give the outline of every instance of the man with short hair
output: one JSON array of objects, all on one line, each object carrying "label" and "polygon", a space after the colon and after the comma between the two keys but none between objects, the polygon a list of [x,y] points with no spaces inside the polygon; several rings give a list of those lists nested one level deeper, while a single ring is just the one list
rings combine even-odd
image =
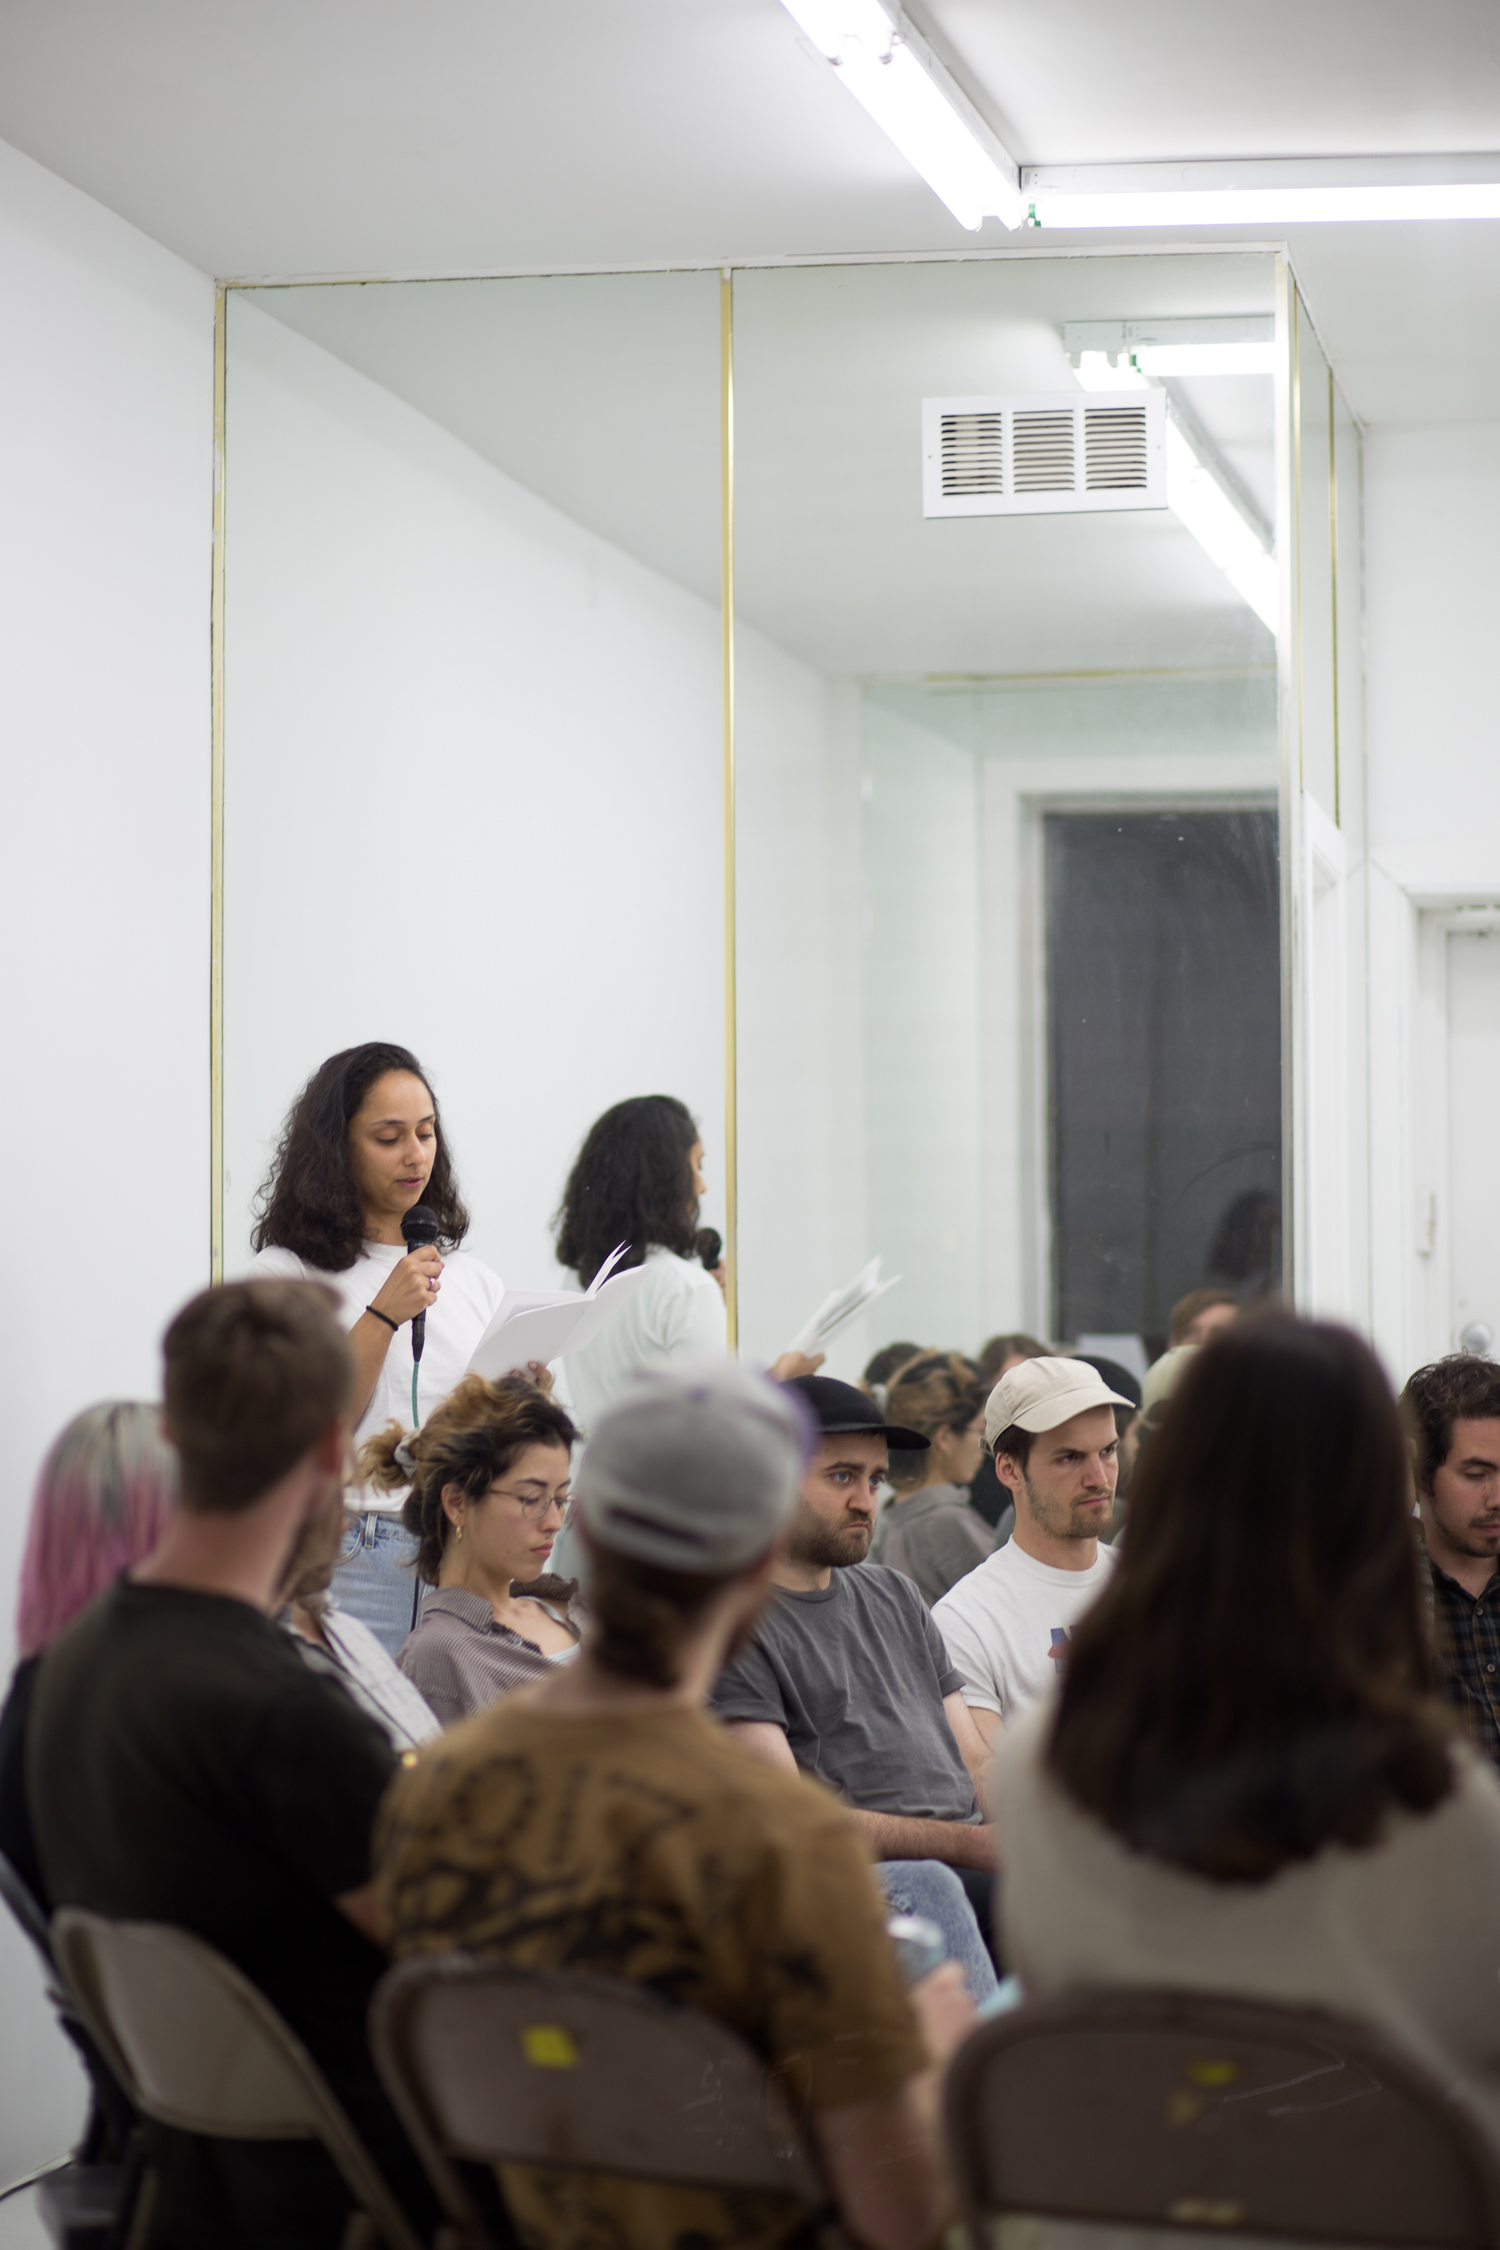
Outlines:
[{"label": "man with short hair", "polygon": [[1500,1478],[1500,1368],[1487,1359],[1459,1352],[1422,1368],[1410,1377],[1401,1399],[1411,1438],[1421,1534],[1422,1573],[1434,1647],[1443,1671],[1445,1692],[1467,1734],[1490,1759],[1500,1766]]},{"label": "man with short hair", "polygon": [[962,1681],[962,1699],[986,1744],[1015,1716],[1045,1695],[1061,1672],[1073,1626],[1107,1580],[1116,1557],[1100,1537],[1111,1525],[1118,1467],[1115,1407],[1131,1405],[1084,1360],[1047,1356],[1026,1361],[1003,1376],[987,1403],[985,1436],[999,1476],[1013,1498],[1017,1519],[1011,1539],[944,1596],[931,1613]]},{"label": "man with short hair", "polygon": [[1216,1334],[1237,1320],[1242,1310],[1240,1300],[1228,1289],[1206,1287],[1188,1292],[1173,1305],[1169,1318],[1169,1347],[1204,1345]]},{"label": "man with short hair", "polygon": [[[181,1505],[152,1556],[92,1605],[48,1649],[40,1667],[27,1741],[27,1785],[42,1866],[51,1900],[116,1918],[177,1924],[218,1948],[261,1989],[312,2053],[409,2209],[425,2223],[434,2212],[429,2189],[380,2088],[365,2043],[365,2010],[385,1963],[371,1879],[372,1822],[395,1763],[384,1733],[334,1681],[313,1674],[275,1620],[286,1562],[306,1522],[341,1503],[352,1363],[332,1292],[309,1282],[250,1281],[205,1292],[178,1314],[165,1335],[165,1415],[182,1466]],[[337,2246],[352,2202],[330,2159],[313,2143],[191,2142],[179,2135],[165,2145],[162,2242]]]},{"label": "man with short hair", "polygon": [[[562,1968],[629,1979],[729,2024],[781,2075],[810,2132],[847,2236],[876,2250],[915,2250],[936,2237],[946,2210],[932,2060],[944,2058],[972,2020],[956,1969],[944,1966],[907,1995],[884,1927],[886,1911],[855,1824],[828,1796],[743,1755],[704,1710],[721,1663],[754,1631],[796,1495],[806,1431],[784,1392],[732,1363],[643,1372],[600,1418],[578,1473],[575,1504],[591,1563],[589,1623],[580,1655],[541,1684],[480,1712],[424,1750],[393,1792],[383,1822],[379,1878],[400,1955],[459,1950],[528,1967]],[[531,2250],[568,2250],[580,2243],[735,2250],[805,2240],[809,2216],[781,2194],[663,2185],[571,2169],[505,2165],[505,2197]]]},{"label": "man with short hair", "polygon": [[[875,1401],[846,1383],[814,1375],[792,1381],[817,1423],[818,1444],[805,1470],[790,1544],[774,1565],[775,1591],[749,1647],[725,1669],[713,1692],[713,1707],[746,1746],[789,1773],[801,1768],[834,1788],[854,1811],[894,1903],[939,1920],[979,1999],[992,1987],[987,1960],[977,1940],[987,1924],[995,1851],[974,1794],[986,1763],[984,1745],[962,1701],[961,1684],[916,1587],[900,1572],[867,1562],[890,1447],[923,1450],[929,1441],[918,1432],[888,1425]],[[939,1863],[930,1877],[921,1863]]]}]

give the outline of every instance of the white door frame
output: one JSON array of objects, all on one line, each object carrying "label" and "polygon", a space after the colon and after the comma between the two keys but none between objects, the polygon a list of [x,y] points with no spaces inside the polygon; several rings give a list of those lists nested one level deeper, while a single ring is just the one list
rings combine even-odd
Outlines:
[{"label": "white door frame", "polygon": [[981,759],[981,989],[982,1239],[981,1288],[987,1332],[1017,1327],[1048,1337],[1051,1269],[1042,823],[1047,812],[1276,809],[1276,752],[1261,753],[1236,751],[1188,760],[1179,754]]},{"label": "white door frame", "polygon": [[1456,842],[1450,846],[1395,848],[1371,855],[1368,893],[1371,1217],[1371,1327],[1389,1374],[1398,1387],[1415,1367],[1453,1348],[1449,1327],[1446,941],[1450,930],[1500,927],[1500,849]]}]

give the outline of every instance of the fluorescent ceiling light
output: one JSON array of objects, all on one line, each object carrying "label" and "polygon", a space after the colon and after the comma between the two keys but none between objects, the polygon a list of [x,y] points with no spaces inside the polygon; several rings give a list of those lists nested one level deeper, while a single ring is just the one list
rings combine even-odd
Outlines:
[{"label": "fluorescent ceiling light", "polygon": [[1133,354],[1134,362],[1143,375],[1167,378],[1225,375],[1274,375],[1276,368],[1276,347],[1274,342],[1258,343],[1185,345],[1141,345]]},{"label": "fluorescent ceiling light", "polygon": [[1054,229],[1250,226],[1500,218],[1500,157],[1484,156],[1234,161],[1026,167],[1021,180],[1033,225]]},{"label": "fluorescent ceiling light", "polygon": [[1275,321],[1272,314],[1163,317],[1153,320],[1082,321],[1064,324],[1062,339],[1083,388],[1090,390],[1142,388],[1146,379],[1276,373]]},{"label": "fluorescent ceiling light", "polygon": [[1280,610],[1277,566],[1262,539],[1207,466],[1170,412],[1165,426],[1168,506],[1274,635]]},{"label": "fluorescent ceiling light", "polygon": [[880,0],[783,0],[790,14],[833,66],[844,84],[964,227],[974,232],[991,214],[1013,229],[1027,217],[1016,165],[935,54],[895,6],[888,9]]},{"label": "fluorescent ceiling light", "polygon": [[1152,387],[1127,354],[1122,353],[1114,360],[1104,350],[1085,350],[1078,357],[1075,372],[1082,389],[1092,392],[1144,391]]}]

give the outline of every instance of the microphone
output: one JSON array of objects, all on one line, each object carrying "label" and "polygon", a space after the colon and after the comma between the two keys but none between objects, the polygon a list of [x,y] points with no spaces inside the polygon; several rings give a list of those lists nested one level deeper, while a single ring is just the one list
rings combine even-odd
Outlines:
[{"label": "microphone", "polygon": [[[401,1230],[408,1252],[434,1244],[438,1240],[439,1226],[432,1209],[419,1203],[406,1212],[401,1221]],[[420,1361],[424,1350],[426,1312],[424,1310],[413,1317],[411,1341],[414,1366]]]}]

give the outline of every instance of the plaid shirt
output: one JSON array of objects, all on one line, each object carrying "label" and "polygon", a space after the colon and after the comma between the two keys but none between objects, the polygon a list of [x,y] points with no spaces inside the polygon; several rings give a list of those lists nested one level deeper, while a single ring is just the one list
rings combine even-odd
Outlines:
[{"label": "plaid shirt", "polygon": [[1419,1536],[1418,1554],[1432,1645],[1442,1669],[1445,1693],[1465,1732],[1493,1763],[1500,1767],[1500,1572],[1495,1575],[1477,1598],[1432,1563]]}]

